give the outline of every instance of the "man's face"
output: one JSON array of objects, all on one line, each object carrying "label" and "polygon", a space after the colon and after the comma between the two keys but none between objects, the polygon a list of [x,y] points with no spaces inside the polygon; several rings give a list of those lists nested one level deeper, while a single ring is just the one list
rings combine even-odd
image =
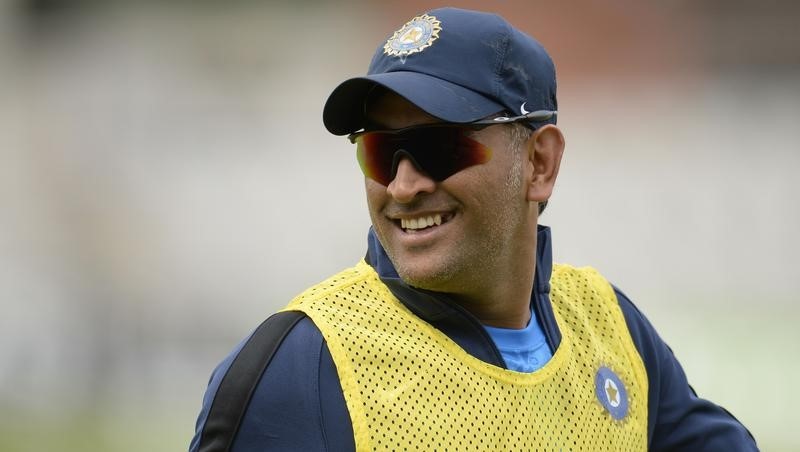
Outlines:
[{"label": "man's face", "polygon": [[[492,149],[492,158],[486,163],[468,167],[438,183],[407,159],[400,160],[395,178],[386,186],[369,178],[365,178],[368,205],[375,232],[402,279],[409,284],[420,288],[469,296],[479,295],[488,284],[497,284],[498,278],[511,276],[520,259],[527,259],[531,256],[522,251],[535,233],[536,203],[527,202],[525,175],[529,163],[526,149],[514,153],[508,126],[498,125],[475,131],[471,137]],[[369,119],[384,128],[393,129],[435,122],[434,118],[398,96],[390,93],[373,102],[367,112]]]}]

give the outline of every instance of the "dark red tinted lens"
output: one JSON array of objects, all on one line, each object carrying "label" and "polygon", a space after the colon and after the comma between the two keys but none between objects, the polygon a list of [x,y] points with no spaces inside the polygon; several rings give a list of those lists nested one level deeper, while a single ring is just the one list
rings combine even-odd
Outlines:
[{"label": "dark red tinted lens", "polygon": [[397,165],[404,152],[411,156],[416,166],[437,181],[442,181],[454,174],[468,167],[490,161],[492,150],[466,135],[469,129],[449,126],[438,127],[425,127],[397,133],[391,132],[368,132],[356,138],[358,160],[364,175],[384,185],[388,185],[394,178]]}]

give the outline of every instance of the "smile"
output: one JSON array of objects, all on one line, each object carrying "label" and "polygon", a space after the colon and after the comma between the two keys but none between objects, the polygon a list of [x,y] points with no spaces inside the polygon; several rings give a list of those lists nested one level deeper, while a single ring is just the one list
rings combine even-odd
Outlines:
[{"label": "smile", "polygon": [[399,219],[400,227],[405,231],[412,231],[424,229],[440,225],[447,222],[452,215],[448,214],[442,215],[444,214],[438,214],[426,215],[414,218],[403,218]]}]

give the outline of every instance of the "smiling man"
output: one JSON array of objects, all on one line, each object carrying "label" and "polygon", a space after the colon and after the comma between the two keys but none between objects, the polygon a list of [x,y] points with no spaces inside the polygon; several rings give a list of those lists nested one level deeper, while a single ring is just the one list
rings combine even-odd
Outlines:
[{"label": "smiling man", "polygon": [[[391,91],[380,89],[371,93],[375,101],[367,104],[365,121],[384,131],[371,130],[355,136],[361,152],[383,153],[386,162],[372,161],[372,165],[382,165],[391,171],[384,177],[370,177],[370,168],[366,166],[366,191],[374,232],[400,277],[407,285],[448,294],[485,324],[498,327],[523,328],[530,320],[530,295],[535,267],[536,229],[539,202],[545,202],[551,193],[564,145],[560,131],[553,125],[541,126],[530,140],[513,140],[512,131],[525,138],[531,135],[512,126],[499,124],[458,126],[442,122]],[[485,157],[470,159],[458,155],[468,166],[448,174],[431,177],[424,167],[439,165],[439,161],[425,162],[425,153],[438,152],[433,147],[438,140],[447,144],[438,146],[441,153],[473,150]],[[398,152],[399,145],[411,149]],[[492,153],[492,148],[505,151]],[[532,157],[538,157],[536,167]]]},{"label": "smiling man", "polygon": [[323,116],[325,127],[335,135],[347,135],[356,146],[372,222],[364,260],[305,291],[256,329],[213,373],[190,451],[328,450],[756,450],[754,439],[730,413],[693,393],[676,358],[632,302],[593,269],[552,264],[549,229],[538,224],[557,177],[566,141],[557,126],[556,78],[553,62],[540,44],[496,15],[443,7],[413,18],[379,46],[366,75],[345,81],[328,97]]}]

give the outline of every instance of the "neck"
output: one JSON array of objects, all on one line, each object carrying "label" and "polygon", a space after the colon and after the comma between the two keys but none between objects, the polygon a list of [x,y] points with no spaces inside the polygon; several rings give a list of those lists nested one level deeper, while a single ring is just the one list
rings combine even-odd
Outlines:
[{"label": "neck", "polygon": [[[509,265],[505,270],[497,269],[490,270],[486,269],[482,272],[488,279],[475,282],[478,289],[464,293],[451,294],[453,298],[485,325],[502,328],[519,329],[526,327],[530,319],[530,306],[536,268],[536,259],[537,241],[535,233],[526,249],[520,250],[521,254],[507,261],[520,264]],[[501,279],[496,276],[503,275]]]}]

